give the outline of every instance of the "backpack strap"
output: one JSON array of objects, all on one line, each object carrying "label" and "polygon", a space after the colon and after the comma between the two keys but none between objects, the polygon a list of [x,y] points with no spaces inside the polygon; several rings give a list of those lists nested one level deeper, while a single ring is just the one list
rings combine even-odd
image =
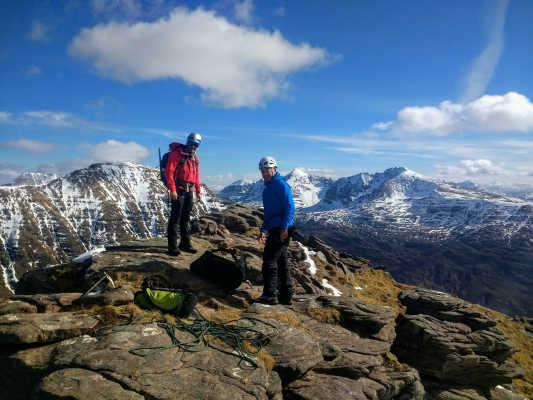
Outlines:
[{"label": "backpack strap", "polygon": [[[186,157],[188,156],[182,154],[182,157],[174,173],[175,177],[174,179],[176,186],[185,186],[187,192],[188,192],[195,188],[195,184],[193,184],[182,182],[175,178],[179,175],[180,168],[181,170],[188,159],[192,159],[194,166],[194,174],[196,174],[198,169],[198,160],[196,154],[192,157]],[[181,149],[179,145],[174,151]],[[182,144],[181,148],[185,147]]]}]

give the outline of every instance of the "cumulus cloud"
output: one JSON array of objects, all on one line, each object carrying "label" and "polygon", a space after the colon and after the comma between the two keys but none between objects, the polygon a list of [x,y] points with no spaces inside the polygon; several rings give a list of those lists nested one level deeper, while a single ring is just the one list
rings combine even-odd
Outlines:
[{"label": "cumulus cloud", "polygon": [[506,12],[509,4],[509,0],[498,0],[493,3],[495,6],[493,14],[487,21],[490,30],[487,44],[482,52],[473,63],[467,75],[464,79],[465,91],[460,97],[460,102],[469,102],[481,96],[484,92],[494,73],[504,48],[504,29]]},{"label": "cumulus cloud", "polygon": [[471,103],[453,103],[449,101],[444,101],[438,107],[422,106],[407,107],[398,112],[398,120],[375,124],[372,128],[380,130],[388,130],[394,133],[405,134],[426,134],[444,136],[452,132],[470,132],[477,131],[498,132],[513,131],[528,132],[533,131],[533,103],[524,95],[514,92],[510,92],[504,95],[485,95]]},{"label": "cumulus cloud", "polygon": [[4,148],[19,149],[32,153],[43,154],[48,154],[53,152],[56,148],[56,144],[43,142],[29,139],[20,139],[17,141],[10,141],[0,144],[0,148]]},{"label": "cumulus cloud", "polygon": [[12,182],[21,175],[24,171],[24,167],[20,165],[17,165],[9,163],[0,163],[0,184],[7,184]]},{"label": "cumulus cloud", "polygon": [[286,75],[332,59],[324,49],[313,47],[306,43],[295,45],[286,40],[278,31],[272,32],[257,30],[235,25],[214,12],[199,8],[192,11],[182,7],[175,9],[166,17],[151,23],[141,22],[131,24],[112,22],[82,30],[69,46],[69,55],[89,61],[100,76],[119,80],[126,83],[169,78],[179,79],[202,88],[201,99],[207,104],[229,108],[264,106],[266,100],[284,94],[289,86]]},{"label": "cumulus cloud", "polygon": [[35,19],[32,23],[31,29],[27,36],[28,39],[40,42],[50,42],[49,33],[53,28],[49,25]]},{"label": "cumulus cloud", "polygon": [[94,145],[87,143],[80,144],[77,148],[84,153],[84,159],[89,160],[89,163],[102,162],[132,162],[141,163],[150,153],[147,148],[135,142],[124,143],[119,141],[111,140]]},{"label": "cumulus cloud", "polygon": [[517,178],[529,177],[533,176],[533,167],[525,167],[523,166],[511,168],[507,168],[504,162],[494,163],[488,159],[461,160],[458,165],[441,165],[437,164],[435,168],[437,176],[441,177],[445,179],[482,178],[502,177]]}]

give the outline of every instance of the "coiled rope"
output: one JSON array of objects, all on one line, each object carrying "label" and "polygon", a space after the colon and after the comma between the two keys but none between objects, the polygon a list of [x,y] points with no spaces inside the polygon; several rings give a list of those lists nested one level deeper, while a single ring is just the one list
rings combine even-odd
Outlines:
[{"label": "coiled rope", "polygon": [[[222,323],[216,323],[205,318],[196,310],[188,319],[183,320],[173,315],[178,324],[171,323],[163,313],[154,314],[150,323],[155,323],[166,331],[171,340],[171,344],[167,346],[142,346],[131,348],[130,353],[144,357],[165,350],[177,347],[187,352],[200,352],[210,347],[224,353],[238,357],[257,368],[258,364],[251,358],[255,356],[269,343],[280,335],[277,327],[269,323],[255,318],[245,317]],[[95,330],[94,335],[100,336],[122,331],[143,317],[146,310],[131,321],[119,324],[101,327]],[[176,336],[176,330],[189,333],[195,338],[189,341],[181,342]],[[261,324],[270,326],[277,332],[271,337],[256,328]],[[232,351],[214,344],[217,339],[233,350]]]}]

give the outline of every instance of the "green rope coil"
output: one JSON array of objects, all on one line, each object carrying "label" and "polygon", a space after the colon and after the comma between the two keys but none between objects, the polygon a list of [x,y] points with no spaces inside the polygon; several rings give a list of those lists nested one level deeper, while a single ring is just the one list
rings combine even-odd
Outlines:
[{"label": "green rope coil", "polygon": [[[200,352],[210,347],[226,354],[236,356],[250,364],[255,368],[259,367],[252,357],[256,355],[272,340],[278,337],[279,331],[276,326],[256,318],[246,317],[219,324],[206,319],[196,310],[188,319],[188,323],[175,316],[177,324],[170,323],[164,314],[158,313],[152,318],[151,323],[155,323],[166,331],[171,340],[171,344],[167,346],[142,346],[131,348],[130,353],[140,356],[148,356],[167,349],[176,348],[191,352]],[[144,316],[145,311],[132,320],[124,323],[101,327],[94,331],[95,335],[100,336],[122,331]],[[176,330],[190,333],[195,339],[182,343],[176,336]],[[269,336],[257,329],[260,323],[274,328],[276,332],[273,336]],[[238,353],[233,352],[218,346],[213,343],[216,338]],[[247,342],[258,350],[252,351],[243,344]]]}]

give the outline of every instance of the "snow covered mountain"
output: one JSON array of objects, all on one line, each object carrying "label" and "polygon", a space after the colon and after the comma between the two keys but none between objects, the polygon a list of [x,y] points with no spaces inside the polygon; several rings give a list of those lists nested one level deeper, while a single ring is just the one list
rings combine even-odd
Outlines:
[{"label": "snow covered mountain", "polygon": [[473,185],[457,185],[424,176],[405,168],[391,168],[382,173],[358,175],[337,180],[329,189],[321,201],[310,207],[300,209],[295,217],[296,224],[302,232],[318,235],[341,250],[370,259],[374,264],[383,264],[395,279],[402,282],[450,292],[468,300],[513,315],[533,315],[533,305],[530,296],[533,286],[533,203],[516,198],[503,196]]},{"label": "snow covered mountain", "polygon": [[400,235],[404,238],[411,236],[421,240],[432,241],[440,241],[465,235],[474,236],[480,231],[490,226],[497,235],[510,241],[525,226],[533,227],[533,203],[494,194],[487,190],[469,189],[424,176],[404,168],[391,168],[382,173],[371,174],[360,174],[352,177],[339,179],[328,191],[324,199],[312,206],[299,211],[299,222],[317,222],[321,224],[336,224],[356,230],[365,227],[387,232],[389,236]]},{"label": "snow covered mountain", "polygon": [[[317,235],[338,249],[369,259],[377,265],[382,263],[397,281],[449,292],[468,300],[510,314],[533,316],[533,303],[530,298],[533,290],[533,204],[526,185],[481,186],[472,182],[450,183],[419,174],[406,168],[399,167],[388,169],[381,173],[364,173],[335,180],[310,176],[298,168],[285,177],[291,187],[297,208],[295,223],[301,233]],[[264,183],[260,180],[254,183],[239,181],[223,190],[220,195],[237,202],[261,205]]]},{"label": "snow covered mountain", "polygon": [[17,186],[30,185],[34,186],[43,185],[47,184],[56,179],[60,177],[60,175],[52,173],[24,173],[21,175],[9,185],[5,186]]},{"label": "snow covered mountain", "polygon": [[255,182],[245,179],[241,179],[236,181],[222,189],[218,194],[219,197],[233,202],[239,202],[242,197],[251,190]]},{"label": "snow covered mountain", "polygon": [[[297,168],[284,177],[291,188],[296,208],[308,207],[317,203],[323,198],[328,188],[334,181],[330,178],[311,176],[301,169]],[[255,182],[247,180],[240,180],[231,184],[222,190],[218,195],[220,198],[229,200],[234,202],[255,205],[262,205],[262,194],[264,187],[264,181],[261,179]]]},{"label": "snow covered mountain", "polygon": [[[0,260],[5,281],[11,283],[28,270],[62,262],[93,248],[132,239],[149,238],[166,235],[167,217],[169,213],[167,191],[159,179],[159,170],[134,163],[106,163],[92,165],[85,169],[75,171],[63,177],[56,179],[45,185],[0,187],[1,210],[3,217],[0,221]],[[224,208],[222,202],[203,185],[203,203],[194,209],[196,215]]]}]

